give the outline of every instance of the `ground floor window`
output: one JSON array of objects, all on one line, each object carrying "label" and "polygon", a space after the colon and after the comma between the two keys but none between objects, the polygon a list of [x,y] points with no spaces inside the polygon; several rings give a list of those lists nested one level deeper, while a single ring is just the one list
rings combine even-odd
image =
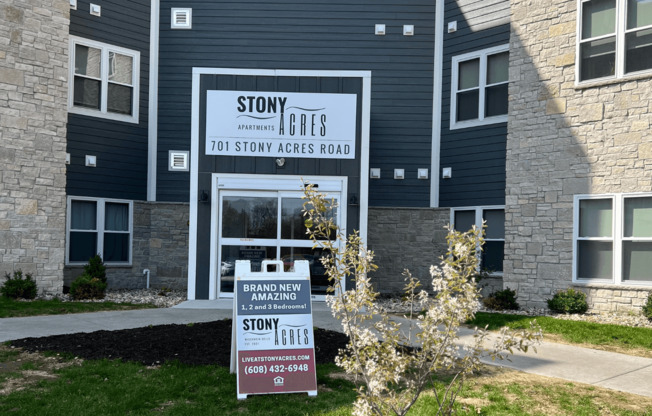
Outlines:
[{"label": "ground floor window", "polygon": [[485,234],[485,242],[480,255],[481,259],[480,266],[482,270],[491,274],[502,274],[503,270],[504,247],[505,243],[505,222],[504,207],[500,206],[490,206],[488,207],[473,207],[455,208],[451,210],[451,222],[455,230],[463,232],[468,231],[474,225],[478,228],[482,227],[484,221],[486,225]]},{"label": "ground floor window", "polygon": [[99,254],[107,264],[131,265],[131,253],[133,220],[133,201],[80,197],[69,197],[67,203],[67,236],[66,265],[85,264],[94,255]]},{"label": "ground floor window", "polygon": [[574,280],[580,282],[602,282],[620,284],[652,284],[652,194],[608,194],[604,195],[581,195],[574,198]]}]

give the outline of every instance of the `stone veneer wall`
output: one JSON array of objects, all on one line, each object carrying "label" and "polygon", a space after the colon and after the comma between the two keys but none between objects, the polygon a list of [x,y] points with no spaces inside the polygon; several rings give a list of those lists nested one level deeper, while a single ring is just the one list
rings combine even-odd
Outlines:
[{"label": "stone veneer wall", "polygon": [[66,209],[65,182],[67,102],[69,2],[61,0],[28,1],[24,0],[6,0],[0,6],[0,252],[0,271],[2,275],[18,270],[32,274],[38,285],[39,292],[58,293],[62,290],[65,243],[65,215]]},{"label": "stone veneer wall", "polygon": [[[506,237],[504,285],[517,290],[519,303],[526,306],[545,307],[545,302],[555,291],[572,286],[573,224],[573,197],[577,194],[623,193],[652,190],[652,143],[649,132],[652,119],[652,76],[647,76],[580,87],[575,86],[576,22],[577,0],[511,0],[512,28],[510,46],[510,99],[507,150],[506,217]],[[640,307],[651,288],[609,285],[576,285],[587,294],[593,310],[624,310]]]},{"label": "stone veneer wall", "polygon": [[[107,281],[110,289],[130,289],[145,288],[147,283],[147,276],[143,273],[144,269],[150,269],[150,287],[155,288],[167,287],[173,289],[183,290],[187,289],[189,203],[171,203],[135,201],[133,209],[134,213],[133,257],[132,266],[126,267],[117,267],[107,266]],[[71,282],[84,271],[82,266],[66,267],[65,276],[66,286],[70,286]]]},{"label": "stone veneer wall", "polygon": [[450,210],[446,208],[368,208],[368,247],[375,252],[375,263],[380,267],[371,276],[376,289],[382,293],[392,293],[403,292],[404,282],[403,270],[407,268],[412,274],[423,282],[426,288],[430,288],[430,266],[439,263],[439,257],[446,252],[446,238],[447,232],[444,228],[450,221]]}]

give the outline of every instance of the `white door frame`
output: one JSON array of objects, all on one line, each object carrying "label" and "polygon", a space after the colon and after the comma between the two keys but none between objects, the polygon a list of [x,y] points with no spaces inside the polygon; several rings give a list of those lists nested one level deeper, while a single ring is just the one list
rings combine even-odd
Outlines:
[{"label": "white door frame", "polygon": [[[194,300],[196,291],[198,212],[198,190],[199,174],[198,170],[199,154],[200,109],[201,95],[200,83],[202,75],[228,75],[286,77],[318,77],[357,78],[362,80],[361,120],[360,169],[360,190],[359,201],[360,215],[359,224],[361,241],[366,245],[367,237],[368,209],[368,188],[369,156],[371,89],[371,71],[345,71],[311,70],[250,69],[226,68],[202,68],[194,67],[192,73],[191,143],[190,184],[190,194],[188,270],[188,300]],[[215,293],[209,286],[209,293]],[[343,204],[348,203],[344,197]],[[211,198],[213,204],[215,198]]]}]

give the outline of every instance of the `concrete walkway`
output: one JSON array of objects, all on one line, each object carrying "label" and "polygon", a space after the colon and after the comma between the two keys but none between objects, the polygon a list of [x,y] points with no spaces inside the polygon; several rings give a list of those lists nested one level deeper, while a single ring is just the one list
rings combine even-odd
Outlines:
[{"label": "concrete walkway", "polygon": [[[569,380],[649,397],[652,397],[652,359],[638,357],[560,344],[545,342],[537,348],[538,353],[531,352],[527,354],[515,353],[509,361],[493,362],[489,359],[485,361],[487,364],[498,365],[530,373]],[[232,317],[232,303],[229,299],[218,301],[188,301],[172,308],[43,316],[20,318],[0,318],[0,342],[29,337],[38,337],[71,333],[134,328],[155,325],[213,321]],[[313,303],[313,326],[337,331],[341,330],[340,324],[332,316],[327,306],[323,303]],[[472,334],[470,330],[464,330],[461,335],[462,342],[471,342]]]}]

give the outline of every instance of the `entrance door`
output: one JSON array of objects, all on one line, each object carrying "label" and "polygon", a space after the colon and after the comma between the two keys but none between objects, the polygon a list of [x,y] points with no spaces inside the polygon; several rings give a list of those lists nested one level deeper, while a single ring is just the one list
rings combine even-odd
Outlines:
[{"label": "entrance door", "polygon": [[[279,177],[273,178],[258,178],[251,181],[226,181],[221,188],[218,184],[217,215],[217,249],[216,276],[218,297],[233,297],[235,260],[250,260],[252,271],[259,271],[263,260],[275,259],[283,261],[285,271],[292,270],[295,260],[307,260],[310,266],[312,295],[314,299],[322,301],[329,285],[328,277],[320,260],[322,256],[329,254],[321,247],[313,248],[313,242],[306,233],[303,214],[303,191],[294,189],[301,188],[301,180],[293,180],[289,190],[287,181],[278,181]],[[338,205],[342,192],[342,180],[338,180],[339,186],[332,187],[334,181],[328,181],[327,197],[335,199]],[[345,223],[342,218],[345,214],[339,209],[332,212],[337,225]],[[321,185],[324,181],[316,177],[319,190],[324,193]]]}]

